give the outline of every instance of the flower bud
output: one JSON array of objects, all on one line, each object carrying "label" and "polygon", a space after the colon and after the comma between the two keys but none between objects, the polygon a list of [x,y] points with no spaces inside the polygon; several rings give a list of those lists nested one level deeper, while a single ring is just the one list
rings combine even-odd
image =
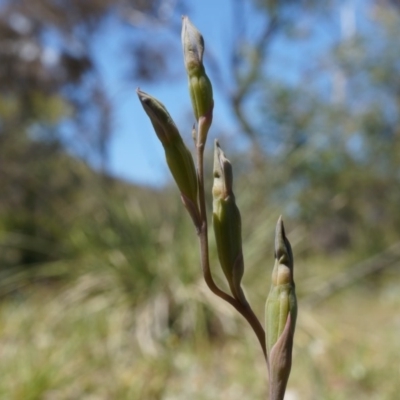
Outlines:
[{"label": "flower bud", "polygon": [[182,16],[182,42],[185,67],[187,72],[189,84],[189,89],[193,110],[197,121],[202,124],[202,129],[199,129],[199,139],[201,143],[205,143],[207,134],[212,122],[213,100],[213,92],[211,83],[207,75],[203,64],[204,42],[203,38],[200,32],[196,29],[187,16]]},{"label": "flower bud", "polygon": [[244,265],[242,249],[241,226],[241,218],[240,213],[235,201],[235,197],[232,188],[233,177],[231,164],[224,154],[219,146],[219,142],[215,140],[214,164],[213,203],[213,225],[216,241],[219,260],[224,273],[234,297],[245,304],[245,299],[240,285],[244,270]]},{"label": "flower bud", "polygon": [[197,176],[192,155],[185,145],[179,132],[175,124],[167,110],[163,104],[153,97],[137,89],[137,93],[140,101],[151,122],[156,133],[164,148],[167,164],[178,187],[181,193],[182,200],[189,212],[196,226],[199,226],[199,213],[197,199],[198,185],[197,180]]},{"label": "flower bud", "polygon": [[283,222],[280,216],[277,224],[275,238],[275,264],[272,275],[272,282],[270,292],[266,304],[265,312],[266,334],[266,345],[267,349],[270,378],[270,400],[283,400],[285,391],[291,368],[293,340],[297,315],[297,303],[295,291],[295,286],[293,278],[293,256],[291,246],[285,235]]},{"label": "flower bud", "polygon": [[180,134],[175,124],[167,110],[163,104],[155,98],[146,93],[142,91],[138,88],[136,91],[143,107],[150,120],[157,135],[159,139],[164,147],[176,141],[177,142],[182,141]]}]

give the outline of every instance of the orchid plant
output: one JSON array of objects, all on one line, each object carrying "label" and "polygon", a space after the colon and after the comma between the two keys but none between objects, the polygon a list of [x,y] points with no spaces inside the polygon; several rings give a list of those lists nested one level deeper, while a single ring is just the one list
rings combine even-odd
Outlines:
[{"label": "orchid plant", "polygon": [[199,241],[203,277],[208,287],[214,294],[230,304],[246,319],[259,341],[266,363],[269,379],[269,400],[283,400],[291,369],[293,341],[297,314],[297,304],[293,274],[293,255],[290,243],[286,236],[282,217],[278,219],[275,235],[275,263],[272,273],[272,282],[265,308],[265,330],[247,300],[241,284],[245,268],[242,247],[241,224],[241,215],[235,201],[232,166],[216,139],[214,147],[213,185],[212,189],[213,203],[212,223],[217,247],[219,262],[230,291],[223,290],[215,283],[210,266],[208,228],[204,182],[204,152],[208,134],[213,118],[213,89],[203,64],[204,40],[201,34],[185,15],[182,19],[182,42],[185,68],[187,72],[190,96],[196,121],[192,131],[195,144],[195,162],[190,150],[186,146],[173,120],[164,105],[149,94],[137,89],[139,99],[164,149],[167,164],[180,192],[182,202],[193,222]]}]

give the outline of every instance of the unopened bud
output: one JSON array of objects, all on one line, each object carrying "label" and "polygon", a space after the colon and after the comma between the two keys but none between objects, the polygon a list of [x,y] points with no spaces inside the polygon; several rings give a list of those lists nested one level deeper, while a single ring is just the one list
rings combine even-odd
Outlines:
[{"label": "unopened bud", "polygon": [[232,174],[232,167],[229,161],[225,156],[220,147],[218,141],[215,141],[214,164],[213,203],[213,227],[216,240],[218,255],[220,263],[233,295],[236,299],[244,303],[245,299],[240,285],[244,271],[244,265],[242,249],[241,226],[241,218],[240,213],[235,201],[235,197],[232,188],[233,175]]},{"label": "unopened bud", "polygon": [[197,199],[198,185],[197,180],[197,176],[192,155],[185,145],[179,132],[175,124],[167,110],[163,104],[153,97],[137,89],[137,93],[142,105],[150,120],[158,137],[162,144],[164,149],[167,163],[173,177],[181,193],[182,200],[189,212],[196,226],[198,227],[199,221],[199,215]]},{"label": "unopened bud", "polygon": [[276,229],[275,240],[275,264],[272,275],[272,282],[270,292],[266,304],[265,314],[266,334],[266,345],[267,349],[270,378],[270,400],[283,400],[285,391],[291,368],[293,340],[297,315],[297,303],[295,291],[295,286],[293,278],[293,256],[291,247],[289,242],[285,235],[283,220],[279,218]]},{"label": "unopened bud", "polygon": [[189,84],[189,89],[193,110],[197,121],[202,124],[199,135],[199,139],[204,145],[207,134],[212,122],[213,100],[213,92],[211,83],[207,75],[203,64],[204,42],[202,35],[191,22],[187,16],[182,16],[182,42],[185,67],[187,72]]}]

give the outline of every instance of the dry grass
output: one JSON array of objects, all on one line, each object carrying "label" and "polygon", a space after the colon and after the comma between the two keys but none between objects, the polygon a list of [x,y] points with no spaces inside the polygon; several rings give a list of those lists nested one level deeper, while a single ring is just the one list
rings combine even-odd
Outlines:
[{"label": "dry grass", "polygon": [[[197,400],[216,399],[264,399],[267,387],[265,365],[253,334],[234,314],[223,308],[218,311],[223,313],[218,335],[212,338],[202,332],[180,337],[171,329],[159,336],[149,337],[150,347],[144,344],[139,322],[143,324],[144,309],[132,309],[120,291],[104,289],[112,287],[113,277],[103,273],[95,275],[84,275],[72,285],[56,289],[38,289],[22,293],[16,298],[3,301],[0,306],[0,398],[15,400],[41,399],[46,400],[85,399],[93,400],[120,399],[170,400],[191,399]],[[388,274],[381,285],[360,285],[347,290],[313,309],[300,308],[294,356],[294,364],[286,398],[291,400],[300,399],[363,399],[394,400],[400,391],[398,357],[400,350],[398,335],[400,328],[400,301],[398,276]],[[200,284],[191,288],[199,294],[190,301],[195,307],[204,302],[214,309],[216,304],[207,296]],[[155,313],[149,312],[148,319],[152,319]]]}]

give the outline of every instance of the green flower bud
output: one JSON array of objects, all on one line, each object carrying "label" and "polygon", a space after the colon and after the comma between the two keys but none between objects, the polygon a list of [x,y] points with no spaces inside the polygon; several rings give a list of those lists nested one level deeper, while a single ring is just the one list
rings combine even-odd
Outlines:
[{"label": "green flower bud", "polygon": [[272,275],[272,282],[270,292],[266,304],[265,312],[266,334],[266,341],[270,378],[270,400],[283,400],[285,391],[291,368],[293,339],[297,315],[297,303],[295,291],[295,284],[293,278],[293,256],[291,246],[285,235],[283,220],[279,218],[276,229],[275,242],[275,264]]},{"label": "green flower bud", "polygon": [[182,42],[184,57],[184,61],[189,83],[189,89],[193,110],[197,121],[203,125],[198,139],[204,144],[206,139],[207,134],[212,122],[213,100],[213,92],[211,83],[207,75],[203,64],[204,42],[203,38],[200,32],[196,29],[187,16],[182,16]]},{"label": "green flower bud", "polygon": [[137,93],[140,101],[151,122],[156,133],[164,148],[167,163],[173,177],[181,193],[182,200],[189,212],[196,226],[199,227],[199,213],[197,199],[198,187],[196,171],[192,155],[185,145],[179,132],[175,124],[167,110],[163,104],[153,97],[137,89]]},{"label": "green flower bud", "polygon": [[159,101],[157,99],[142,91],[138,88],[136,91],[143,107],[150,120],[157,135],[159,139],[164,147],[175,142],[180,143],[182,139],[178,130],[175,124],[167,110],[165,106]]},{"label": "green flower bud", "polygon": [[213,202],[213,225],[216,241],[219,260],[224,273],[234,297],[245,304],[245,299],[240,285],[244,270],[244,265],[242,249],[241,226],[241,218],[240,213],[235,201],[235,197],[232,188],[233,178],[232,167],[229,161],[225,156],[220,147],[218,141],[215,141],[214,163]]}]

